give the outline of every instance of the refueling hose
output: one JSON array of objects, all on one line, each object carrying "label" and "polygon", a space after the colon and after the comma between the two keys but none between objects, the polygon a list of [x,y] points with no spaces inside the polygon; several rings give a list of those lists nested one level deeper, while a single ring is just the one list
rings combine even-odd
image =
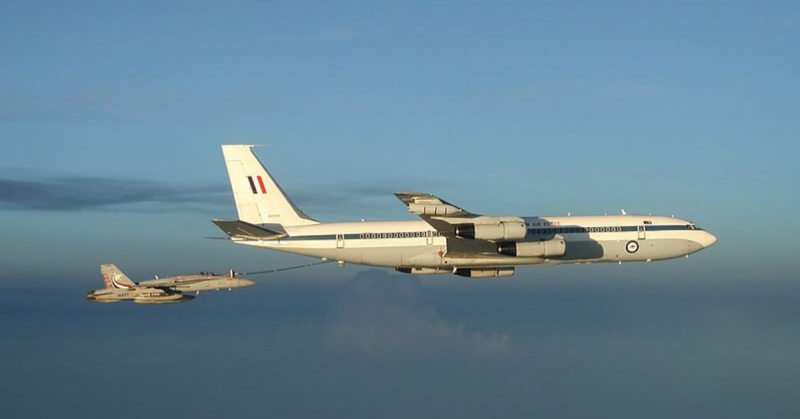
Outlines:
[{"label": "refueling hose", "polygon": [[267,274],[282,272],[292,270],[310,267],[330,263],[335,261],[332,260],[323,260],[323,261],[287,267],[268,270],[248,272],[235,272],[235,276],[242,276],[247,275],[247,276]]}]

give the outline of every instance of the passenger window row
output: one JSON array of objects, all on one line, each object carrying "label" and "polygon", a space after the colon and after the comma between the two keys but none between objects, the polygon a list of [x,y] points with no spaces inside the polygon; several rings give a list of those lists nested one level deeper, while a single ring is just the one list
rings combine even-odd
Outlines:
[{"label": "passenger window row", "polygon": [[433,231],[429,232],[398,232],[378,233],[363,233],[359,235],[359,238],[364,239],[375,239],[398,238],[414,238],[427,237],[428,233],[433,237],[441,236],[441,233],[437,231]]},{"label": "passenger window row", "polygon": [[608,232],[619,232],[623,231],[621,226],[608,226],[604,227],[568,227],[556,228],[534,229],[530,230],[534,234],[539,234],[543,235],[552,234],[587,233]]}]

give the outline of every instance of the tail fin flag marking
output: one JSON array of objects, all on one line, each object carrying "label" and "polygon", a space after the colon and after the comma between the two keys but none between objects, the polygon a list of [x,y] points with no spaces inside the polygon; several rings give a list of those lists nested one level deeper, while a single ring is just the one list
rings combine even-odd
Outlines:
[{"label": "tail fin flag marking", "polygon": [[310,218],[299,209],[295,205],[266,169],[253,152],[251,145],[222,145],[222,151],[239,219],[244,222],[256,225],[268,224],[286,226],[297,226],[318,224],[318,222]]},{"label": "tail fin flag marking", "polygon": [[265,194],[267,193],[265,186],[265,185],[261,176],[258,176],[258,180],[260,187],[262,193]]},{"label": "tail fin flag marking", "polygon": [[[255,183],[253,179],[253,176],[247,176],[248,181],[253,194],[257,194],[259,193]],[[260,190],[262,194],[266,194],[267,192],[262,176],[257,176],[257,179]]]}]

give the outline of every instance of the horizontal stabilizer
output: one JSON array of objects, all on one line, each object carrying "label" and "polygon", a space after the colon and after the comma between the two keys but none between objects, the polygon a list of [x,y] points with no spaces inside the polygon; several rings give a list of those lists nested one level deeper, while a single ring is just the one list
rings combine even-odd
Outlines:
[{"label": "horizontal stabilizer", "polygon": [[255,225],[239,220],[211,220],[216,225],[230,237],[235,239],[256,240],[274,240],[289,236],[282,227],[276,225],[269,228]]}]

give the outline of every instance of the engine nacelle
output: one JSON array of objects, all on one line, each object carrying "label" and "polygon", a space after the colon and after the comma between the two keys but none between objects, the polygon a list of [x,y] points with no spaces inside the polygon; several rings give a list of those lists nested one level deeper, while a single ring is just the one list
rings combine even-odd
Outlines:
[{"label": "engine nacelle", "polygon": [[507,268],[493,268],[489,269],[483,268],[478,269],[468,268],[457,268],[452,272],[456,275],[467,277],[476,278],[501,277],[510,276],[514,275],[515,270],[512,266]]},{"label": "engine nacelle", "polygon": [[497,248],[497,252],[502,255],[516,257],[538,257],[542,258],[559,257],[564,256],[566,252],[566,244],[563,238],[557,238],[551,240],[532,242],[512,242],[499,244]]},{"label": "engine nacelle", "polygon": [[442,204],[428,204],[410,203],[408,206],[408,211],[415,214],[419,215],[442,216],[450,216],[459,214],[463,212],[462,210],[452,205]]},{"label": "engine nacelle", "polygon": [[463,224],[455,226],[455,235],[459,237],[467,239],[490,240],[494,241],[507,240],[519,240],[524,239],[527,233],[527,228],[525,222],[509,221],[503,221],[496,224]]}]

